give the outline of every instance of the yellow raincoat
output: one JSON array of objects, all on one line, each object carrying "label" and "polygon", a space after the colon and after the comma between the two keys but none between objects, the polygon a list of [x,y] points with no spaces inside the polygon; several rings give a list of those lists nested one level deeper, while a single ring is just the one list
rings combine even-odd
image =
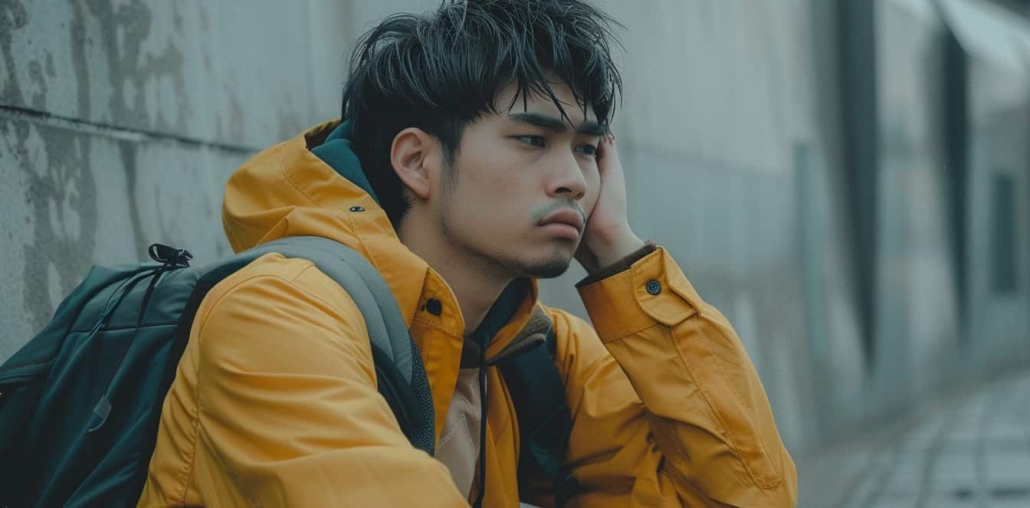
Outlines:
[{"label": "yellow raincoat", "polygon": [[[455,507],[469,504],[442,463],[410,445],[377,388],[365,324],[348,294],[309,262],[270,253],[213,287],[200,307],[174,381],[163,406],[158,439],[139,506]],[[699,297],[670,255],[661,248],[650,248],[623,271],[579,289],[594,325],[536,302],[536,283],[512,320],[496,334],[486,352],[487,358],[495,356],[522,330],[537,307],[554,321],[557,342],[556,359],[573,421],[568,460],[581,491],[568,505],[590,507],[699,506],[794,507],[797,491],[795,467],[778,434],[763,387],[741,343],[726,319]],[[311,140],[337,125],[330,122],[264,151],[242,166],[228,181],[223,210],[224,228],[236,252],[289,235],[319,235],[343,242],[364,255],[382,273],[397,300],[424,361],[433,398],[438,441],[457,384],[465,329],[455,297],[444,280],[399,241],[384,212],[364,190],[344,178],[309,150]],[[495,367],[487,370],[486,507],[518,507],[519,491],[516,475],[519,437],[512,402]],[[430,298],[441,302],[436,314],[425,310]],[[542,498],[521,501],[547,506],[553,502]]]}]

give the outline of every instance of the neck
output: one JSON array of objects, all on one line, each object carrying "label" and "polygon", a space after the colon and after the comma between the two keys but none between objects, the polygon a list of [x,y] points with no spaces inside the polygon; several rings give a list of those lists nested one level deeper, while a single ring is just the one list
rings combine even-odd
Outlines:
[{"label": "neck", "polygon": [[441,231],[438,223],[434,223],[428,213],[417,213],[413,210],[403,220],[397,229],[398,237],[406,247],[427,262],[430,267],[442,276],[453,292],[460,308],[464,320],[466,336],[477,328],[493,304],[512,278],[489,260],[479,255],[461,249],[452,244]]}]

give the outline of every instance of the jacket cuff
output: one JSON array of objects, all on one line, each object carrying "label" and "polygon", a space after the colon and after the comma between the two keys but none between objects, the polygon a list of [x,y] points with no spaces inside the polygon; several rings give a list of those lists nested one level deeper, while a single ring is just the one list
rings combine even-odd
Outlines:
[{"label": "jacket cuff", "polygon": [[628,268],[592,284],[582,284],[578,289],[591,320],[602,341],[610,342],[659,324],[673,326],[697,314],[704,304],[679,267],[663,248],[650,244],[651,251],[631,264]]},{"label": "jacket cuff", "polygon": [[647,241],[644,246],[599,271],[589,275],[576,284],[577,289],[589,285],[627,270],[636,262],[657,249],[656,244],[652,241]]}]

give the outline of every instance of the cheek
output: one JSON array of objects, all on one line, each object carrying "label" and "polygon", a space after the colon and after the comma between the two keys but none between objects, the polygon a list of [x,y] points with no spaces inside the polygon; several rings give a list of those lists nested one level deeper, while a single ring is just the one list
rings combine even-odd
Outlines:
[{"label": "cheek", "polygon": [[516,181],[505,180],[505,172],[488,170],[481,167],[467,167],[462,170],[452,188],[444,197],[444,205],[461,221],[469,226],[480,230],[479,224],[506,221],[508,216],[515,214],[520,203],[524,201],[517,196],[518,190],[515,185]]}]

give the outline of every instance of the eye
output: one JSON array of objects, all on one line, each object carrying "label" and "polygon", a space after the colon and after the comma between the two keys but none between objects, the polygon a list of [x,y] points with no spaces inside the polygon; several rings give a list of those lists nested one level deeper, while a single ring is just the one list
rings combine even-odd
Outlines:
[{"label": "eye", "polygon": [[595,156],[597,152],[598,147],[594,145],[590,144],[585,144],[577,146],[576,150],[587,156]]},{"label": "eye", "polygon": [[524,143],[528,144],[532,146],[540,147],[544,147],[546,145],[544,136],[530,135],[525,135],[523,136],[516,136],[516,140],[517,139]]}]

